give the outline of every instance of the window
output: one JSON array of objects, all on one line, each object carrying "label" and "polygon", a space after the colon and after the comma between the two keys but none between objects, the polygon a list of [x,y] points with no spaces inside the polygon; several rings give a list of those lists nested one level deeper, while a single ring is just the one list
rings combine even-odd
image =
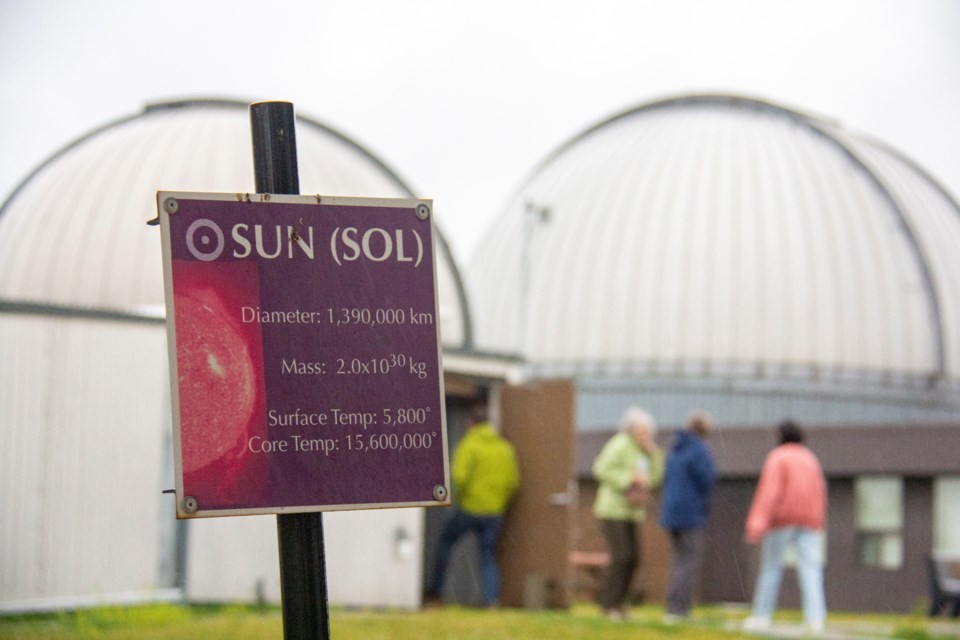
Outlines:
[{"label": "window", "polygon": [[904,484],[902,477],[890,476],[862,476],[855,481],[855,510],[858,554],[861,565],[890,570],[901,569],[903,562]]},{"label": "window", "polygon": [[934,551],[950,555],[960,556],[960,476],[944,476],[936,479],[934,483]]}]

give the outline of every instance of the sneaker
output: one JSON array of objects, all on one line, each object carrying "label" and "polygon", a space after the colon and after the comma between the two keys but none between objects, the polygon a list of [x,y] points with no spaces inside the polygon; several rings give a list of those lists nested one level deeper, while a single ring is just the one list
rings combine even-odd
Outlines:
[{"label": "sneaker", "polygon": [[424,609],[429,609],[442,607],[444,604],[442,597],[435,593],[429,593],[424,595],[422,605]]},{"label": "sneaker", "polygon": [[822,621],[813,622],[806,624],[805,628],[807,633],[814,636],[818,636],[822,635],[825,631],[825,623],[821,620]]},{"label": "sneaker", "polygon": [[744,620],[742,626],[743,631],[750,632],[760,632],[769,630],[771,627],[771,621],[770,617],[762,616],[750,616]]},{"label": "sneaker", "polygon": [[671,626],[674,625],[679,624],[685,621],[687,617],[677,614],[669,613],[665,613],[663,617],[663,624]]},{"label": "sneaker", "polygon": [[626,621],[627,617],[624,611],[620,609],[612,608],[604,610],[604,617],[612,621],[618,622],[622,622]]}]

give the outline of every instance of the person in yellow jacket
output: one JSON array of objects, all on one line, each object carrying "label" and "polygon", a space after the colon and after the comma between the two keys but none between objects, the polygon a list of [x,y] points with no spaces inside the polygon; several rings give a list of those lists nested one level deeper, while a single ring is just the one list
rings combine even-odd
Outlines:
[{"label": "person in yellow jacket", "polygon": [[505,510],[520,484],[520,475],[513,446],[498,434],[488,419],[485,407],[478,406],[471,412],[466,434],[459,443],[454,453],[452,468],[453,495],[455,500],[454,512],[441,533],[433,575],[426,596],[428,602],[439,601],[452,548],[461,537],[472,530],[478,537],[484,602],[486,606],[498,606],[500,590],[499,570],[496,562],[495,551]]},{"label": "person in yellow jacket", "polygon": [[607,617],[614,620],[624,620],[626,616],[624,605],[633,574],[639,563],[638,544],[640,534],[639,523],[645,520],[647,493],[661,484],[664,471],[664,454],[654,441],[656,424],[652,416],[642,408],[630,407],[620,420],[620,431],[605,444],[592,466],[593,475],[599,484],[593,513],[601,522],[603,532],[608,544],[611,558],[606,578],[598,597],[599,603]]}]

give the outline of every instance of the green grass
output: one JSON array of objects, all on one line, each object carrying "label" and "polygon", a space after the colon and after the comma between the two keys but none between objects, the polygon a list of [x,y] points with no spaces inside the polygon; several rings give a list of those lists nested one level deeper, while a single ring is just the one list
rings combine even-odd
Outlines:
[{"label": "green grass", "polygon": [[[511,609],[493,611],[448,607],[417,612],[334,609],[331,613],[330,638],[338,640],[541,640],[603,639],[608,640],[651,640],[658,638],[680,640],[757,638],[731,630],[746,612],[718,607],[697,608],[694,623],[667,627],[661,623],[662,608],[650,606],[633,609],[630,622],[620,623],[604,620],[593,606],[579,605],[568,611],[533,612]],[[283,637],[281,613],[277,607],[151,605],[131,607],[105,607],[68,613],[0,617],[0,640],[94,639],[98,640],[145,639],[259,640]],[[828,627],[866,628],[882,636],[910,640],[929,640],[935,638],[960,638],[956,635],[936,635],[926,618],[919,616],[863,616],[851,614],[831,615]],[[796,623],[797,612],[786,612],[776,620]]]},{"label": "green grass", "polygon": [[25,616],[0,617],[0,640],[91,639],[104,640],[125,639],[220,639],[240,640],[258,638],[282,638],[282,622],[279,608],[177,606],[173,605],[150,605],[127,607],[103,607],[66,613]]},{"label": "green grass", "polygon": [[[704,637],[704,627],[665,626],[660,623],[660,614],[646,609],[636,609],[629,623],[619,623],[605,620],[594,607],[577,607],[570,611],[529,612],[513,609],[490,611],[448,607],[419,614],[339,611],[331,618],[331,637],[340,640],[378,639],[415,640],[488,640],[508,638],[512,640],[568,640],[581,639],[640,640],[656,638],[674,638],[678,640],[700,639]],[[713,626],[709,637],[724,638],[740,638],[740,634],[722,633],[717,626]]]}]

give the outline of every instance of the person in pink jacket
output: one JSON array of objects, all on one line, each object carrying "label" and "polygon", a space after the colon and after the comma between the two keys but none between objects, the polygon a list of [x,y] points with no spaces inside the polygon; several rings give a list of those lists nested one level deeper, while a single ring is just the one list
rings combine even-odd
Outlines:
[{"label": "person in pink jacket", "polygon": [[792,544],[796,552],[798,581],[800,586],[805,623],[810,631],[817,633],[823,632],[826,615],[823,581],[823,565],[821,535],[825,523],[827,500],[826,484],[821,466],[815,454],[805,446],[803,432],[795,422],[785,421],[778,426],[780,443],[766,458],[746,522],[745,537],[750,544],[761,543],[761,561],[754,593],[752,615],[743,622],[745,630],[760,631],[769,628],[778,597],[786,548]]}]

